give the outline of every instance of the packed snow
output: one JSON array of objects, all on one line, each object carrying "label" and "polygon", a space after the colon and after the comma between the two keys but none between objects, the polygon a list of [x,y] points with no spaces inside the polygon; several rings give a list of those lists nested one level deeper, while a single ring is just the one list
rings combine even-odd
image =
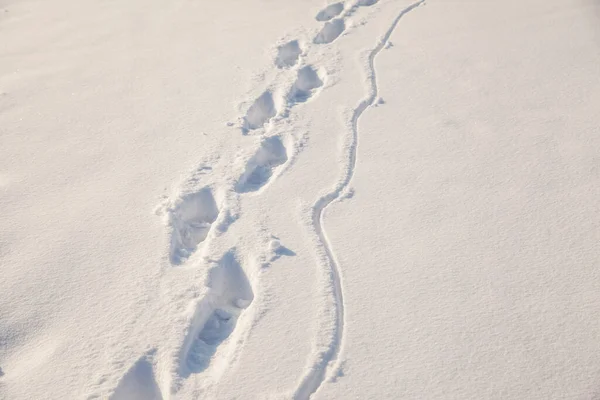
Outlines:
[{"label": "packed snow", "polygon": [[478,1],[406,0],[157,2],[0,0],[0,399],[103,399],[120,400],[233,399],[593,399],[600,396],[600,98],[600,2],[593,0],[532,0]]}]

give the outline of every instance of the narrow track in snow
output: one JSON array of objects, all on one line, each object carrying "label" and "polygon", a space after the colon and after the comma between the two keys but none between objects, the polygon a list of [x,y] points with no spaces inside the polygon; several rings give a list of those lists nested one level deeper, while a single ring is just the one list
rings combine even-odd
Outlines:
[{"label": "narrow track in snow", "polygon": [[353,111],[351,119],[351,143],[349,147],[347,162],[342,178],[333,190],[316,201],[312,208],[312,222],[317,235],[325,251],[332,279],[336,317],[334,328],[334,336],[327,350],[318,361],[303,378],[293,397],[297,400],[308,399],[319,389],[326,378],[328,371],[336,371],[339,367],[339,357],[343,342],[344,336],[345,313],[343,288],[339,264],[336,259],[331,244],[323,227],[323,218],[324,212],[328,206],[338,199],[350,183],[353,177],[356,165],[356,159],[359,135],[358,122],[364,111],[374,103],[378,96],[379,91],[374,63],[376,57],[384,47],[393,33],[402,17],[426,1],[421,0],[403,9],[396,17],[376,46],[369,54],[367,74],[369,79],[369,86],[367,95]]}]

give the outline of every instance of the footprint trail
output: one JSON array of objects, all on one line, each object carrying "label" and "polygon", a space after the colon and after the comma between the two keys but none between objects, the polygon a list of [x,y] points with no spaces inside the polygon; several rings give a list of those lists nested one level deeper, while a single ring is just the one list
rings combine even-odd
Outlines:
[{"label": "footprint trail", "polygon": [[[272,67],[282,70],[278,74],[290,80],[273,83],[265,88],[247,109],[240,122],[243,134],[255,131],[266,136],[254,149],[253,155],[245,160],[244,171],[236,178],[229,175],[228,169],[213,172],[208,184],[203,182],[197,189],[198,179],[193,179],[195,191],[179,195],[163,209],[171,227],[170,260],[172,264],[182,264],[203,245],[202,252],[208,252],[227,230],[227,226],[238,218],[236,205],[227,201],[229,195],[256,192],[269,185],[294,151],[285,147],[294,143],[285,133],[271,134],[276,125],[270,120],[286,118],[289,110],[296,105],[314,98],[325,84],[325,69],[316,64],[304,65],[303,55],[309,53],[311,47],[310,38],[308,42],[292,40],[278,46]],[[255,296],[252,285],[239,262],[236,250],[231,249],[208,271],[208,291],[202,299],[194,300],[192,318],[186,321],[187,329],[172,351],[173,356],[170,360],[156,359],[157,371],[168,370],[171,392],[183,391],[196,384],[196,379],[186,379],[192,375],[200,374],[201,386],[206,386],[205,378],[215,380],[210,385],[216,384],[221,373],[235,362],[234,354],[243,344],[247,315]],[[368,87],[366,96],[353,111],[350,123],[350,145],[341,178],[331,192],[317,200],[312,207],[311,219],[326,260],[325,267],[330,277],[330,287],[335,309],[335,314],[328,343],[314,355],[316,359],[301,379],[292,397],[297,400],[308,400],[326,381],[338,372],[344,337],[345,312],[340,269],[323,225],[324,210],[346,190],[354,173],[359,132],[358,121],[365,110],[376,102],[378,91],[374,59],[384,47],[397,25],[401,17],[425,1],[422,0],[402,10],[368,57],[367,81]],[[113,399],[137,398],[160,399],[163,394],[158,387],[151,354],[140,359],[122,379],[114,393]],[[319,46],[331,43],[343,34],[346,28],[346,19],[357,7],[374,5],[378,0],[358,0],[350,9],[341,2],[330,4],[319,12],[315,18],[324,24],[312,42]],[[284,248],[275,251],[273,257],[292,254]],[[200,257],[186,263],[192,268],[198,268],[192,262]],[[225,152],[223,164],[230,158]],[[237,200],[243,196],[229,196]]]}]

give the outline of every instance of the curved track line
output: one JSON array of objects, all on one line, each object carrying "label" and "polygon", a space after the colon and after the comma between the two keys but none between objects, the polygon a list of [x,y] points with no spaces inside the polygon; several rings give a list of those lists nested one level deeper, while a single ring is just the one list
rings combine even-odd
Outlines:
[{"label": "curved track line", "polygon": [[302,380],[293,398],[299,400],[309,399],[321,386],[325,380],[327,370],[336,367],[343,341],[345,314],[342,283],[341,282],[340,268],[335,258],[331,245],[323,228],[323,212],[346,189],[353,177],[356,165],[356,158],[358,142],[358,121],[366,109],[373,104],[378,95],[379,91],[374,63],[375,58],[384,47],[403,16],[426,1],[421,0],[403,9],[397,16],[377,45],[370,53],[368,59],[368,67],[369,87],[367,97],[361,101],[352,114],[351,123],[351,144],[348,151],[348,163],[342,178],[332,191],[318,199],[313,206],[312,221],[318,237],[321,242],[326,254],[333,282],[334,301],[336,309],[336,318],[334,328],[334,336],[327,351],[323,353],[323,357],[312,367],[310,371]]}]

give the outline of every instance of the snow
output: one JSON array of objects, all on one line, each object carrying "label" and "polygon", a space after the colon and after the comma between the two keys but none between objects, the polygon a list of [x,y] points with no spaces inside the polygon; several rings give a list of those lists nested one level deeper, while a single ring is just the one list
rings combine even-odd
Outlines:
[{"label": "snow", "polygon": [[599,196],[600,4],[594,0],[416,1],[401,0],[190,2],[0,1],[0,341],[0,399],[205,399],[592,398],[598,395],[600,309]]}]

